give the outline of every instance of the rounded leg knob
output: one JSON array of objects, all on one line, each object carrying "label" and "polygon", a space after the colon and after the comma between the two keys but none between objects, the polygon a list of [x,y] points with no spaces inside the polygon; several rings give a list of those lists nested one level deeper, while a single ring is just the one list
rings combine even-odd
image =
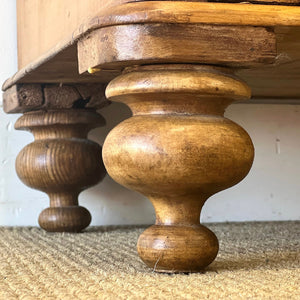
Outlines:
[{"label": "rounded leg knob", "polygon": [[80,232],[90,224],[91,220],[91,215],[89,211],[85,208],[81,206],[69,206],[67,207],[49,207],[45,209],[40,213],[38,221],[40,226],[45,230],[51,232]]},{"label": "rounded leg knob", "polygon": [[217,238],[214,233],[207,228],[201,225],[191,226],[177,226],[171,225],[167,226],[163,225],[154,225],[144,231],[139,238],[137,246],[139,255],[146,264],[155,271],[162,272],[168,272],[172,273],[181,272],[196,272],[203,269],[213,261],[217,255],[219,247]]}]

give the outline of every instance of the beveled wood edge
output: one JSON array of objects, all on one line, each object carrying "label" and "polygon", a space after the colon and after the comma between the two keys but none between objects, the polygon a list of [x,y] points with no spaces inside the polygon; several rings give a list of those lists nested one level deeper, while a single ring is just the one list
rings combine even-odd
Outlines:
[{"label": "beveled wood edge", "polygon": [[264,26],[272,27],[277,26],[300,26],[300,7],[279,5],[244,4],[196,2],[148,1],[146,2],[137,2],[127,3],[112,7],[102,12],[85,22],[74,31],[72,35],[63,40],[37,59],[20,70],[4,82],[2,89],[4,91],[17,83],[21,83],[23,78],[28,74],[32,72],[40,66],[54,58],[59,53],[76,44],[79,39],[91,31],[103,27],[129,24],[150,23],[170,23],[193,24],[237,25]]}]

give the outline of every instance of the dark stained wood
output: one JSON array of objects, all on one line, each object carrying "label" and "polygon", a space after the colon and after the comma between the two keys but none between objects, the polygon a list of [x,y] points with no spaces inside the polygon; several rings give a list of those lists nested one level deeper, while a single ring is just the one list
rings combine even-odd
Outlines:
[{"label": "dark stained wood", "polygon": [[87,139],[87,134],[91,129],[105,124],[104,118],[92,110],[71,109],[67,110],[62,110],[43,112],[41,111],[26,113],[16,121],[15,128],[21,130],[30,130],[34,135],[35,141],[24,148],[19,154],[16,161],[16,170],[19,177],[25,184],[32,188],[40,190],[48,194],[50,201],[50,207],[43,210],[39,217],[39,223],[42,228],[48,231],[63,232],[61,231],[74,232],[79,232],[89,225],[91,220],[91,216],[88,210],[78,205],[78,196],[81,191],[97,183],[104,177],[106,172],[101,159],[101,147],[97,144]]},{"label": "dark stained wood", "polygon": [[55,84],[16,84],[4,92],[3,97],[3,105],[5,113],[23,113],[29,111],[58,109],[81,108],[90,108],[99,109],[109,104],[109,102],[105,97],[104,90],[105,92],[105,85],[99,84],[88,83],[86,84],[65,84],[61,85]]},{"label": "dark stained wood", "polygon": [[276,43],[275,34],[263,27],[235,26],[195,25],[188,24],[139,24],[135,25],[127,25],[107,27],[92,32],[78,42],[78,50],[79,72],[82,73],[86,72],[89,68],[120,69],[130,65],[138,64],[141,65],[159,63],[190,63],[219,64],[233,67],[234,66],[252,67],[274,63],[276,55]]},{"label": "dark stained wood", "polygon": [[113,179],[126,187],[142,193],[150,199],[156,211],[156,223],[141,235],[138,242],[138,251],[142,260],[155,271],[166,272],[194,272],[202,270],[214,260],[218,251],[218,241],[213,233],[199,223],[201,209],[208,198],[213,194],[237,184],[247,175],[253,162],[254,150],[250,137],[240,126],[223,117],[225,108],[234,101],[250,98],[250,89],[246,84],[235,77],[226,69],[207,66],[185,65],[163,65],[131,68],[122,75],[113,80],[107,87],[106,94],[109,100],[126,103],[131,109],[134,116],[122,122],[109,133],[103,147],[103,158],[107,171]]},{"label": "dark stained wood", "polygon": [[6,113],[19,113],[32,110],[42,106],[44,101],[42,87],[38,84],[29,84],[27,85],[21,84],[14,85],[3,93],[3,108]]},{"label": "dark stained wood", "polygon": [[80,108],[93,108],[98,109],[110,104],[105,97],[104,90],[105,92],[105,86],[102,84],[76,84],[70,85],[66,85],[45,85],[43,89],[45,101],[44,107],[47,109],[57,109]]}]

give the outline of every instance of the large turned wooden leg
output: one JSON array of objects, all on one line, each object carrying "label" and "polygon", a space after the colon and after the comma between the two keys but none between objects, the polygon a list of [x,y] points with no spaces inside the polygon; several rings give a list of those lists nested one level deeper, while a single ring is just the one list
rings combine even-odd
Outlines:
[{"label": "large turned wooden leg", "polygon": [[26,113],[18,119],[15,125],[16,129],[30,130],[34,135],[35,141],[24,148],[19,154],[16,161],[16,166],[17,174],[24,183],[30,187],[46,192],[50,199],[50,207],[42,211],[39,217],[39,223],[42,228],[48,231],[57,231],[77,232],[87,227],[91,221],[91,215],[87,209],[78,205],[78,197],[79,193],[88,187],[96,184],[105,176],[105,170],[101,158],[101,148],[98,144],[87,139],[87,134],[93,127],[103,126],[105,122],[103,118],[93,110],[74,110],[49,111],[45,112],[41,111]]},{"label": "large turned wooden leg", "polygon": [[[254,68],[275,63],[277,56],[275,35],[272,29],[262,27],[202,24],[203,20],[200,9],[194,13],[187,2],[174,2],[173,10],[164,8],[164,1],[156,1],[150,14],[138,11],[139,18],[130,19],[120,11],[122,18],[117,17],[118,25],[99,28],[90,32],[78,42],[78,64],[81,73],[94,69],[99,79],[107,70],[122,69],[124,73],[111,81],[106,90],[106,95],[110,100],[124,102],[132,109],[133,117],[118,125],[107,137],[103,150],[103,159],[108,172],[118,183],[148,196],[156,209],[156,224],[145,231],[140,237],[138,243],[138,251],[143,261],[156,271],[175,272],[188,272],[201,270],[213,261],[218,251],[218,241],[214,234],[199,223],[200,213],[204,203],[211,195],[234,185],[244,178],[249,171],[253,160],[254,149],[248,134],[238,125],[223,117],[224,111],[229,104],[237,100],[244,100],[250,98],[250,90],[247,85],[235,77],[229,70],[239,68]],[[213,67],[222,66],[229,69]],[[174,18],[175,10],[178,18]]]},{"label": "large turned wooden leg", "polygon": [[211,195],[237,184],[247,175],[253,162],[254,150],[250,137],[239,125],[223,117],[224,111],[229,104],[237,100],[248,99],[251,91],[246,84],[238,79],[226,69],[207,66],[187,65],[158,65],[139,67],[125,70],[124,74],[113,80],[107,87],[106,94],[110,100],[126,103],[132,109],[133,117],[124,121],[111,131],[106,140],[103,149],[104,163],[110,176],[122,185],[146,195],[154,205],[156,213],[156,223],[145,231],[138,240],[138,251],[141,258],[149,267],[161,272],[195,272],[203,269],[215,259],[218,251],[218,241],[214,233],[199,223],[201,210],[205,202]]}]

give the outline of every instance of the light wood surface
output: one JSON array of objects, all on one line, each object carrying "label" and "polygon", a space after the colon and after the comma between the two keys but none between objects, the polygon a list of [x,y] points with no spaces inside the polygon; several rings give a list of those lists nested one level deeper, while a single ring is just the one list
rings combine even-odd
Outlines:
[{"label": "light wood surface", "polygon": [[300,7],[288,6],[217,3],[190,3],[154,1],[148,2],[128,3],[106,11],[101,10],[97,15],[88,22],[83,24],[76,30],[47,53],[43,54],[40,58],[32,62],[8,80],[3,87],[4,91],[15,83],[32,83],[101,82],[106,83],[120,74],[121,69],[103,70],[96,74],[78,74],[78,68],[76,42],[86,32],[100,27],[136,23],[160,23],[169,22],[185,24],[205,24],[216,23],[224,25],[233,25],[233,24],[270,26],[274,28],[276,34],[277,54],[275,64],[269,67],[263,67],[256,69],[237,70],[239,76],[251,86],[253,98],[267,99],[299,99],[300,95],[299,75],[300,63]]},{"label": "light wood surface", "polygon": [[18,67],[20,69],[33,61],[53,47],[63,39],[71,35],[71,33],[87,19],[93,17],[98,10],[105,9],[111,6],[129,2],[129,0],[25,0],[17,0],[17,11],[18,51]]},{"label": "light wood surface", "polygon": [[263,27],[243,26],[223,26],[192,24],[135,24],[131,25],[113,26],[95,30],[88,34],[78,42],[78,50],[79,72],[82,73],[86,72],[90,67],[104,69],[122,69],[130,65],[144,65],[158,63],[184,63],[217,64],[234,67],[254,67],[271,64],[275,62],[276,54],[276,43],[275,34],[270,30]]},{"label": "light wood surface", "polygon": [[235,4],[229,3],[216,3],[173,1],[153,1],[147,2],[134,2],[121,5],[105,10],[100,11],[87,23],[83,24],[83,28],[79,29],[86,31],[89,29],[94,29],[105,26],[127,24],[154,23],[198,24],[241,25],[266,26],[299,26],[300,22],[299,17],[300,7],[296,6],[262,5],[255,5],[243,2]]},{"label": "light wood surface", "polygon": [[142,193],[150,199],[156,211],[156,223],[141,235],[138,242],[138,252],[143,261],[156,271],[169,272],[190,272],[202,270],[214,260],[218,251],[218,241],[214,234],[199,223],[200,212],[205,202],[211,195],[236,184],[246,176],[252,164],[254,151],[250,137],[240,126],[223,117],[225,108],[233,101],[250,98],[250,88],[225,69],[207,66],[187,65],[158,65],[154,66],[137,67],[129,70],[109,83],[106,94],[109,100],[126,103],[131,109],[134,116],[121,123],[110,132],[105,141],[103,148],[103,159],[107,171],[113,179],[126,187]]}]

